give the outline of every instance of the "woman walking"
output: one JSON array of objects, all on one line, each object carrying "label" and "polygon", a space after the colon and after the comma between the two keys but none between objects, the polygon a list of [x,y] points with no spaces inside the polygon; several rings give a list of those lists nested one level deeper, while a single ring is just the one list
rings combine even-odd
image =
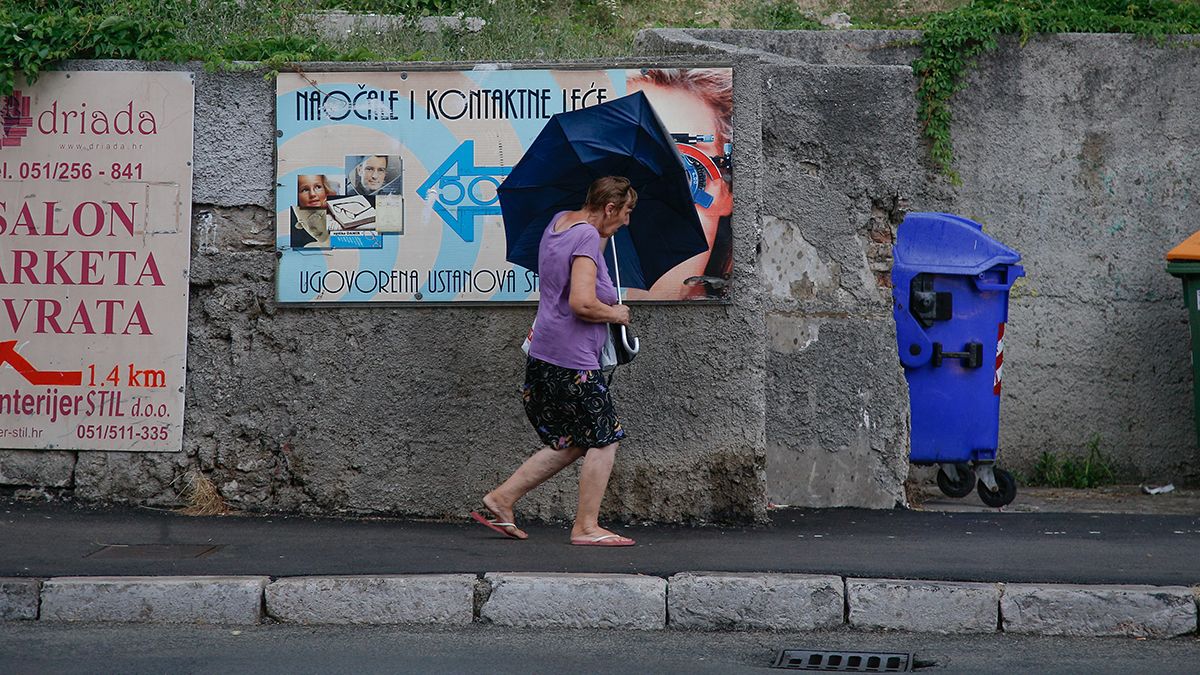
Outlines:
[{"label": "woman walking", "polygon": [[581,210],[557,213],[546,228],[539,245],[540,300],[527,361],[523,398],[526,414],[545,446],[523,463],[506,481],[483,497],[483,504],[495,519],[488,519],[477,512],[470,514],[479,522],[510,537],[523,540],[529,536],[514,524],[513,507],[522,496],[583,456],[584,462],[580,475],[578,507],[571,533],[571,545],[632,546],[636,542],[601,527],[598,522],[600,505],[607,486],[620,440],[625,437],[600,371],[599,357],[610,324],[629,324],[629,308],[619,302],[602,253],[607,240],[628,223],[638,195],[626,178],[609,176],[592,182]]}]

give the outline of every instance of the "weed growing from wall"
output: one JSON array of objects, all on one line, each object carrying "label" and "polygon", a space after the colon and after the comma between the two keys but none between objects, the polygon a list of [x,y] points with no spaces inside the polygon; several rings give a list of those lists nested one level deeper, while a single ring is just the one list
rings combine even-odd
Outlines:
[{"label": "weed growing from wall", "polygon": [[1022,45],[1035,33],[1130,33],[1145,37],[1153,37],[1200,32],[1200,3],[1190,0],[1179,2],[1171,0],[975,0],[969,5],[928,16],[914,26],[924,31],[919,44],[923,55],[911,65],[921,80],[918,91],[920,118],[924,133],[930,142],[932,161],[957,184],[959,179],[953,168],[953,152],[950,134],[952,118],[949,100],[966,85],[963,75],[979,56],[996,48],[998,36],[1018,35]]},{"label": "weed growing from wall", "polygon": [[1094,435],[1087,443],[1087,454],[1082,457],[1064,457],[1048,452],[1043,452],[1034,465],[1026,482],[1031,485],[1085,489],[1115,483],[1116,473],[1109,459],[1100,450],[1100,435]]}]

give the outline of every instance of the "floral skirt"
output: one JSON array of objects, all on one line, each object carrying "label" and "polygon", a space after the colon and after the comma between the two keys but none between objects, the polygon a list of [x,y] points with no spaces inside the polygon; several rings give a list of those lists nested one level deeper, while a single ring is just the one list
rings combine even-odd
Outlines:
[{"label": "floral skirt", "polygon": [[536,432],[544,443],[555,449],[604,447],[623,439],[626,435],[617,417],[606,385],[599,370],[577,370],[560,367],[528,356],[525,381],[522,392],[525,411]]}]

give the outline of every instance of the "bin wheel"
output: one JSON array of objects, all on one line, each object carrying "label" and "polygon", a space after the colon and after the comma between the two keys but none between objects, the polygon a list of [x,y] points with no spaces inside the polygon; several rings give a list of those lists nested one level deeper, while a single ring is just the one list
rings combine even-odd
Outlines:
[{"label": "bin wheel", "polygon": [[977,489],[980,498],[988,507],[999,508],[1008,505],[1014,500],[1017,491],[1016,482],[1012,474],[1005,470],[995,469],[993,473],[998,488],[994,493],[980,480]]},{"label": "bin wheel", "polygon": [[967,464],[956,464],[955,468],[957,472],[957,479],[951,479],[940,467],[937,474],[937,484],[939,488],[946,496],[954,498],[963,498],[970,494],[975,487],[975,474]]}]

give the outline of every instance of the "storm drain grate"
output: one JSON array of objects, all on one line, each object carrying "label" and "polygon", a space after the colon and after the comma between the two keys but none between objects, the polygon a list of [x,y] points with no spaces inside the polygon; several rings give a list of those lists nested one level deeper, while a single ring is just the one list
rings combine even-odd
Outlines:
[{"label": "storm drain grate", "polygon": [[912,654],[906,653],[839,651],[796,649],[783,649],[779,653],[772,667],[798,670],[836,672],[908,672],[912,664]]},{"label": "storm drain grate", "polygon": [[206,544],[202,545],[174,544],[154,544],[132,545],[114,544],[105,546],[84,557],[91,559],[127,559],[168,560],[192,559],[206,556],[221,548],[221,545]]}]

